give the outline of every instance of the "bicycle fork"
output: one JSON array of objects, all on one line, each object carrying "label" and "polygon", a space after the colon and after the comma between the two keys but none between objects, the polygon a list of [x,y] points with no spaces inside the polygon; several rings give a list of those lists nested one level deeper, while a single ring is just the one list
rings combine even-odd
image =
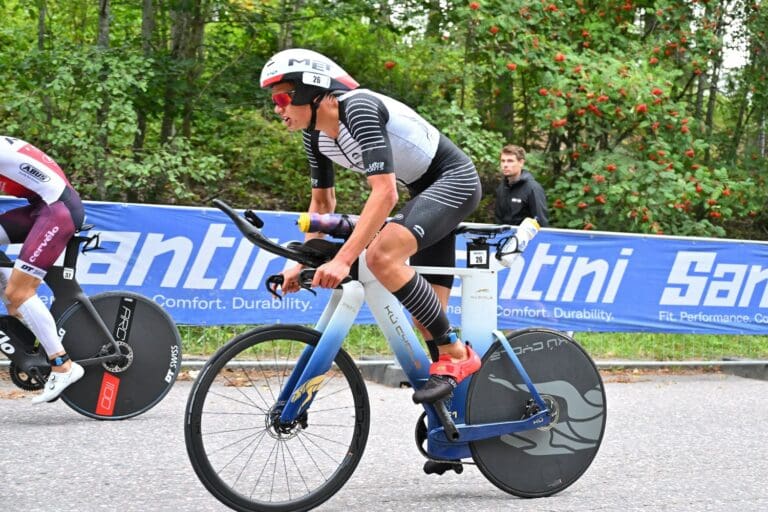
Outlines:
[{"label": "bicycle fork", "polygon": [[309,408],[316,393],[321,386],[333,362],[363,303],[365,295],[363,285],[357,281],[349,281],[333,291],[331,299],[328,303],[316,327],[322,333],[316,347],[309,346],[305,348],[290,376],[283,387],[278,398],[278,404],[284,404],[279,418],[280,423],[286,425],[296,422],[303,412]]}]

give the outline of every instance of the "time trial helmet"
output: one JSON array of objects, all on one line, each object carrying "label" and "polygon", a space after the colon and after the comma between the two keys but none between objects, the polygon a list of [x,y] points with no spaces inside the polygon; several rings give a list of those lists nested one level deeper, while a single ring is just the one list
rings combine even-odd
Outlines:
[{"label": "time trial helmet", "polygon": [[292,97],[292,104],[297,105],[310,104],[316,98],[330,91],[340,90],[345,91],[356,89],[359,85],[348,73],[332,60],[317,52],[310,50],[298,48],[282,50],[271,57],[262,69],[260,77],[260,88],[267,88],[283,82],[292,82],[295,86]]}]

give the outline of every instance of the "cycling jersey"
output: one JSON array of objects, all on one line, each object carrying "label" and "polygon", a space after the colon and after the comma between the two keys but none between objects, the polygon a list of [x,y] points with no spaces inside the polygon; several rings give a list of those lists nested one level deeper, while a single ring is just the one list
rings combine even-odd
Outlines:
[{"label": "cycling jersey", "polygon": [[345,168],[370,175],[394,173],[398,181],[407,185],[414,183],[427,173],[436,154],[440,139],[439,131],[407,106],[389,97],[363,89],[358,89],[339,96],[339,134],[336,140],[319,131],[304,131],[304,145],[309,159],[313,188],[327,188],[333,186],[333,161]]},{"label": "cycling jersey", "polygon": [[[389,97],[365,89],[358,89],[339,95],[339,134],[335,140],[321,131],[303,131],[304,146],[308,157],[313,188],[328,188],[334,185],[334,162],[346,168],[371,176],[381,174],[394,174],[396,179],[407,187],[412,197],[393,218],[393,222],[403,225],[411,231],[417,241],[419,252],[410,259],[415,264],[441,266],[455,266],[455,237],[452,230],[477,207],[481,194],[479,177],[471,160],[447,138],[409,107]],[[452,281],[450,276],[424,276],[433,283],[449,286]]]},{"label": "cycling jersey", "polygon": [[63,172],[53,160],[39,149],[28,143],[19,139],[7,137],[0,137],[0,191],[6,194],[29,199],[39,198],[49,204],[59,200],[65,188],[70,185]]},{"label": "cycling jersey", "polygon": [[27,199],[30,204],[0,214],[0,244],[23,243],[21,250],[14,267],[26,273],[42,279],[64,249],[76,230],[80,228],[84,219],[84,210],[78,194],[72,187],[60,167],[46,154],[34,146],[22,140],[9,137],[0,137],[0,191],[6,194]]}]

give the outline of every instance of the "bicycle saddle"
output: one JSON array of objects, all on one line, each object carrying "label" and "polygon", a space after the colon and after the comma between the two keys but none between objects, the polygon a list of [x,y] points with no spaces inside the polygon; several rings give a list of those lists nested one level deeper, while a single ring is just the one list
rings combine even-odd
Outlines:
[{"label": "bicycle saddle", "polygon": [[287,244],[288,248],[298,253],[312,263],[312,266],[317,267],[331,260],[337,253],[343,244],[338,242],[332,242],[324,239],[314,238],[304,242],[292,241]]}]

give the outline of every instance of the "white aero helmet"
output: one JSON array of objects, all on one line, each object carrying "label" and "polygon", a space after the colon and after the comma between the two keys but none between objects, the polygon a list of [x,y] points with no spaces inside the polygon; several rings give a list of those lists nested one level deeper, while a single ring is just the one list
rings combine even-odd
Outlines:
[{"label": "white aero helmet", "polygon": [[295,48],[282,51],[272,56],[262,69],[260,77],[260,88],[267,88],[282,82],[291,82],[295,84],[295,90],[292,103],[296,105],[310,104],[315,98],[326,92],[337,90],[347,91],[357,88],[359,84],[348,73],[332,60],[321,54],[311,50]]}]

